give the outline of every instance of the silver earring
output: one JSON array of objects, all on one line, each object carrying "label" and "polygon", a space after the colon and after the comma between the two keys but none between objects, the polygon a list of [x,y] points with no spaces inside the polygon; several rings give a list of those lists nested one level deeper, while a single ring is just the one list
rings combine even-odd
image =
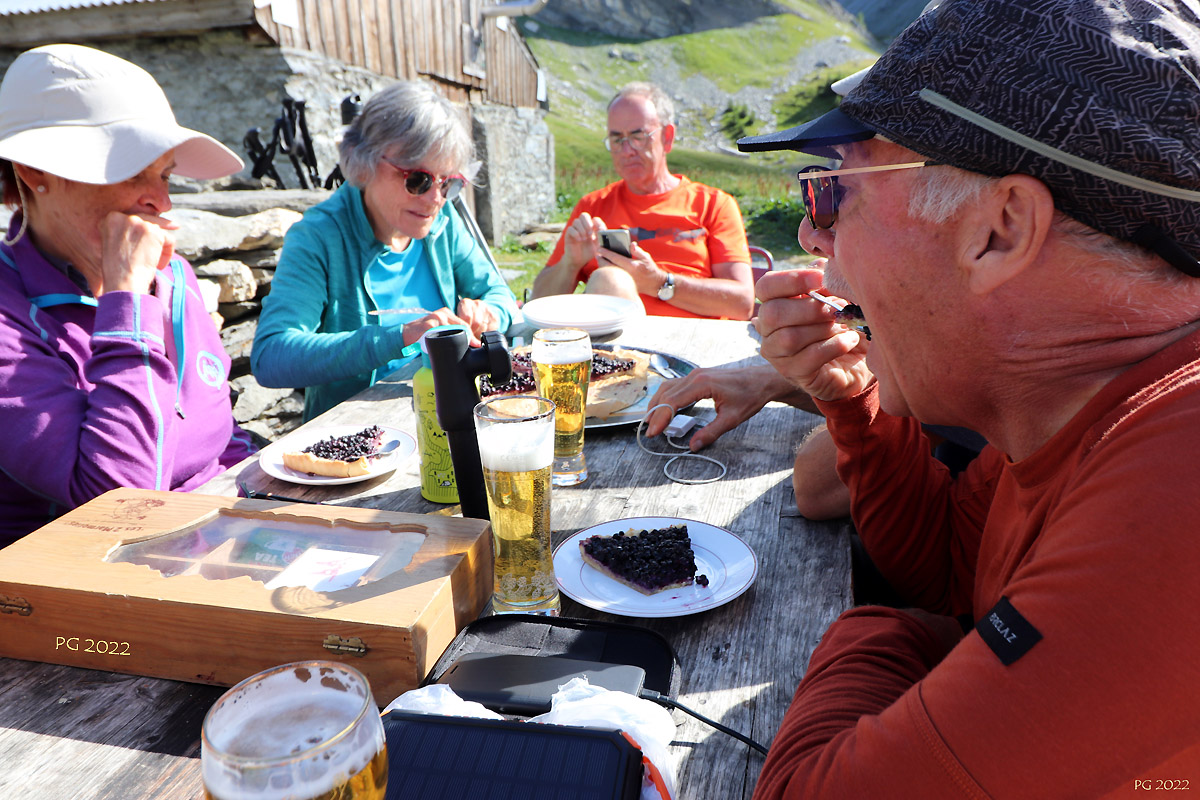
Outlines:
[{"label": "silver earring", "polygon": [[38,185],[35,190],[39,193],[45,193],[46,191],[46,186],[44,185]]}]

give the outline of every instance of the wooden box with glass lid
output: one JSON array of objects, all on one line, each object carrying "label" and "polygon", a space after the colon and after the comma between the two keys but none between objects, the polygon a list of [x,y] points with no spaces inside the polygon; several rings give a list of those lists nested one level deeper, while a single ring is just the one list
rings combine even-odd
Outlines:
[{"label": "wooden box with glass lid", "polygon": [[119,489],[104,494],[0,551],[0,656],[227,686],[271,665],[310,659],[344,660],[366,673],[381,704],[418,685],[460,628],[477,617],[491,597],[491,533],[486,521],[326,505],[294,504],[170,492]]}]

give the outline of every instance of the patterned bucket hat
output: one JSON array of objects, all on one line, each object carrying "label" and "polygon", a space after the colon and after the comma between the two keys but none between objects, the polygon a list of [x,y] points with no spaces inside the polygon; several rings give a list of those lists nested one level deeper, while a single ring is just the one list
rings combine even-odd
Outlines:
[{"label": "patterned bucket hat", "polygon": [[748,152],[788,149],[834,158],[832,145],[868,139],[878,134],[936,161],[993,177],[1023,172],[1047,184],[1060,211],[1100,231],[1146,247],[1189,275],[1200,277],[1200,29],[1200,8],[1190,0],[945,0],[909,26],[849,92],[839,108],[805,124],[779,132],[738,140],[739,149]]}]

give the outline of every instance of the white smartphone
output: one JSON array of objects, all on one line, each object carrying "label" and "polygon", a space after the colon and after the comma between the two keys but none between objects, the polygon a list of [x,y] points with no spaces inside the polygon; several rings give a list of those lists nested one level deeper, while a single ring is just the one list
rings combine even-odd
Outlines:
[{"label": "white smartphone", "polygon": [[631,235],[629,229],[604,229],[599,232],[600,244],[607,249],[627,257],[631,257]]}]

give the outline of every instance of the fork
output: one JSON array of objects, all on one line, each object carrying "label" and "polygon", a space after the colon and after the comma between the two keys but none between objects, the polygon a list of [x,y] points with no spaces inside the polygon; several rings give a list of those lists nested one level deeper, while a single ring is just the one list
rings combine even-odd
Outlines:
[{"label": "fork", "polygon": [[845,307],[844,303],[823,295],[815,291],[810,291],[806,294],[811,298],[823,303],[837,311],[842,311]]},{"label": "fork", "polygon": [[[806,294],[813,299],[823,303],[839,312],[844,311],[847,306],[847,304],[825,296],[815,291],[810,291]],[[871,339],[871,334],[868,326],[859,322],[844,321],[842,324],[849,328],[862,334],[869,340]]]},{"label": "fork", "polygon": [[416,315],[424,316],[433,313],[423,308],[412,307],[414,308],[377,309],[368,311],[368,315],[389,315],[393,314]]},{"label": "fork", "polygon": [[247,499],[265,499],[283,502],[288,502],[312,504],[326,504],[320,501],[289,497],[268,493],[257,492],[249,488],[243,479],[238,479],[237,484]]}]

